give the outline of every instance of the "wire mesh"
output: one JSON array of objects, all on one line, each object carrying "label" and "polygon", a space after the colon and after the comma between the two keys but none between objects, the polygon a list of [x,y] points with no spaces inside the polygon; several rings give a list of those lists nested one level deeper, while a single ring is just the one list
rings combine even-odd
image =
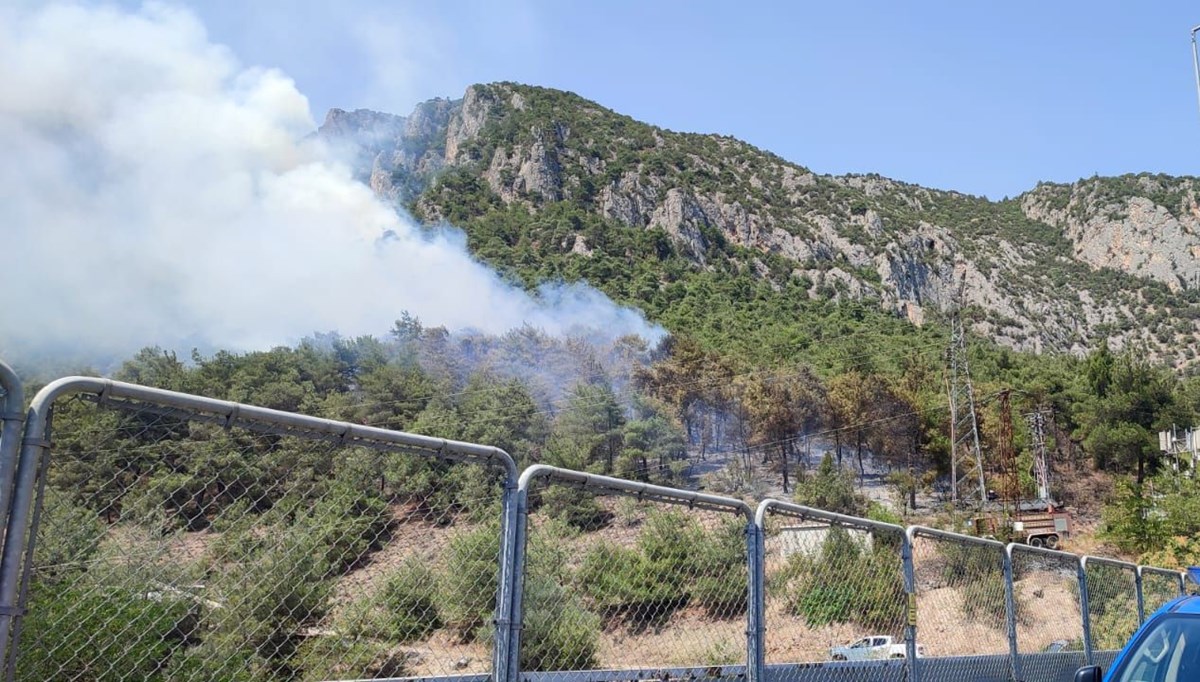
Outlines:
[{"label": "wire mesh", "polygon": [[1014,599],[1017,609],[1016,630],[1020,671],[1024,680],[1068,679],[1078,667],[1086,664],[1081,604],[1079,597],[1079,558],[1073,555],[1041,551],[1015,544],[1012,548],[1012,567],[1014,582]]},{"label": "wire mesh", "polygon": [[519,665],[524,672],[612,669],[656,669],[702,666],[745,665],[747,616],[746,519],[738,514],[600,494],[550,480],[531,492],[527,535]]},{"label": "wire mesh", "polygon": [[302,428],[282,436],[239,427],[229,428],[173,411],[125,405],[119,410],[71,400],[55,406],[52,449],[17,660],[17,679],[92,680],[329,680],[488,672],[499,568],[501,473],[492,469],[310,439]]},{"label": "wire mesh", "polygon": [[[882,680],[906,680],[906,665],[893,659],[906,658],[907,596],[904,589],[902,548],[904,541],[903,529],[865,529],[806,518],[777,507],[770,507],[764,519],[765,603],[765,664],[772,667],[772,678],[815,680],[848,680],[846,668],[862,667],[863,679]],[[891,666],[859,666],[864,662],[894,661]],[[811,663],[846,661],[816,669]]]},{"label": "wire mesh", "polygon": [[1148,567],[1142,567],[1142,583],[1144,614],[1147,619],[1163,605],[1183,595],[1183,587],[1180,572]]},{"label": "wire mesh", "polygon": [[[1009,673],[1007,626],[1003,545],[971,538],[935,537],[916,533],[913,542],[914,579],[916,594],[918,640],[929,658],[975,656],[981,657],[961,666],[955,676],[943,676],[938,668],[922,666],[922,680],[1004,679]],[[967,678],[960,676],[968,667],[972,676]]]},{"label": "wire mesh", "polygon": [[1125,645],[1138,627],[1137,595],[1136,590],[1136,567],[1131,564],[1121,564],[1097,561],[1089,557],[1085,570],[1088,593],[1088,613],[1093,649],[1097,651],[1117,651]]}]

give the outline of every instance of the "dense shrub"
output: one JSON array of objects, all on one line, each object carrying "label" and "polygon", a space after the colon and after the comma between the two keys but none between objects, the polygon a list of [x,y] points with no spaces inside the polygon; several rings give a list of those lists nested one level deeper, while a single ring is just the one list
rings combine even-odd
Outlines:
[{"label": "dense shrub", "polygon": [[[398,650],[389,643],[355,638],[333,637],[313,637],[304,642],[299,648],[294,659],[296,669],[299,673],[298,679],[302,682],[324,682],[328,680],[393,678],[406,677],[411,673],[408,668],[409,654],[402,650]],[[229,679],[223,677],[197,678],[198,679]]]},{"label": "dense shrub", "polygon": [[443,625],[438,609],[438,591],[437,577],[421,558],[411,557],[388,580],[376,600],[382,616],[381,624],[385,626],[384,638],[402,642],[407,642],[423,639]]},{"label": "dense shrub", "polygon": [[549,572],[535,569],[526,577],[524,599],[524,613],[520,659],[521,669],[527,671],[545,671],[594,668],[599,664],[596,655],[601,628],[599,617],[585,609],[573,592],[568,590]]},{"label": "dense shrub", "polygon": [[462,641],[472,641],[486,637],[488,633],[480,632],[481,626],[489,622],[494,613],[499,579],[499,554],[500,532],[497,524],[491,523],[457,535],[450,541],[447,552],[447,566],[442,581],[443,607],[442,612],[448,625],[454,629]]},{"label": "dense shrub", "polygon": [[769,577],[767,588],[784,599],[787,611],[815,627],[836,623],[855,623],[870,631],[895,632],[902,626],[906,601],[898,553],[885,542],[872,542],[870,547],[855,539],[844,529],[835,527],[828,530],[819,552],[812,554],[797,552],[790,556],[786,565],[778,574]]},{"label": "dense shrub", "polygon": [[38,568],[38,580],[43,583],[77,575],[96,552],[105,532],[105,526],[93,511],[73,503],[67,495],[53,488],[47,488],[43,499],[43,510],[35,553],[35,564]]},{"label": "dense shrub", "polygon": [[[161,668],[190,632],[194,623],[193,604],[187,600],[151,598],[145,590],[107,588],[87,583],[51,586],[35,582],[32,588],[28,615],[25,620],[17,664],[17,679],[29,680],[85,679],[100,682],[134,679],[149,680],[163,679]],[[103,668],[96,668],[95,661],[103,661]]]},{"label": "dense shrub", "polygon": [[637,625],[653,623],[669,617],[673,611],[695,601],[712,617],[728,617],[744,614],[746,601],[746,580],[743,532],[735,522],[707,532],[692,518],[678,512],[650,513],[635,548],[623,548],[607,543],[598,544],[587,553],[576,577],[595,608],[607,617],[618,617]]},{"label": "dense shrub", "polygon": [[[961,594],[961,611],[965,617],[997,629],[1005,629],[1007,625],[1007,610],[1003,574],[1002,554],[999,549],[975,545],[946,543],[939,547],[942,564],[942,577],[945,584],[949,587],[958,589]],[[1020,579],[1019,575],[1014,575],[1014,579]],[[1018,616],[1021,607],[1018,603]]]}]

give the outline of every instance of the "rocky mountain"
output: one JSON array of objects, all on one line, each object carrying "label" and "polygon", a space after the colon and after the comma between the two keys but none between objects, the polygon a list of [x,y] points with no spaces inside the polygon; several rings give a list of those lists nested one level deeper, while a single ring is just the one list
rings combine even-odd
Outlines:
[{"label": "rocky mountain", "polygon": [[475,252],[533,285],[533,276],[583,277],[617,297],[665,318],[704,275],[750,276],[770,291],[754,295],[802,306],[801,301],[855,303],[922,325],[960,304],[975,333],[1017,350],[1084,352],[1106,338],[1116,349],[1131,344],[1182,368],[1195,362],[1200,323],[1200,214],[1195,179],[1143,175],[1083,180],[1071,185],[1043,184],[1018,198],[999,201],[918,186],[874,175],[824,176],[730,137],[672,132],[635,121],[570,93],[509,83],[470,86],[461,100],[431,99],[405,118],[368,111],[330,111],[319,134],[333,143],[350,146],[362,175],[375,191],[432,224],[444,219],[465,229]]}]

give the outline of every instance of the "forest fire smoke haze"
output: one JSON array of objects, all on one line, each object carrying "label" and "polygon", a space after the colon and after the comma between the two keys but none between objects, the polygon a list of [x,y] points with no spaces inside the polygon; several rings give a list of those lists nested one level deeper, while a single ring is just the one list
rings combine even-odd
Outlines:
[{"label": "forest fire smoke haze", "polygon": [[295,341],[314,331],[336,330],[345,335],[384,334],[404,310],[428,324],[497,334],[526,324],[556,335],[586,330],[612,338],[632,333],[654,341],[663,334],[637,311],[618,306],[587,285],[543,286],[534,297],[506,282],[467,253],[460,235],[425,231],[381,201],[311,136],[315,126],[306,98],[283,72],[243,66],[228,49],[210,42],[201,23],[186,10],[151,4],[133,12],[109,7],[52,5],[0,8],[0,231],[0,356],[70,350],[80,357],[114,357],[153,344],[185,350],[193,346],[252,350]]}]

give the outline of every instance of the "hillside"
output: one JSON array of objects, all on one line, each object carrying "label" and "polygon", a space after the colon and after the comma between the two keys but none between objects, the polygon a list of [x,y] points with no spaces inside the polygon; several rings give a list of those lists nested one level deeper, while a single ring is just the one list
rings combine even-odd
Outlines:
[{"label": "hillside", "polygon": [[1085,352],[1106,338],[1114,348],[1137,347],[1178,368],[1194,365],[1200,314],[1199,278],[1200,218],[1194,179],[1145,176],[1089,179],[1070,185],[1044,184],[1019,197],[998,201],[911,185],[880,176],[823,176],[727,136],[677,133],[646,125],[570,93],[515,84],[472,85],[460,100],[431,99],[406,117],[364,111],[330,111],[319,135],[351,150],[357,171],[375,190],[430,224],[445,220],[465,230],[473,253],[529,286],[546,279],[587,280],[622,302],[636,305],[673,331],[689,331],[712,345],[770,362],[815,349],[823,339],[861,326],[883,334],[912,336],[915,326],[942,319],[959,289],[974,333],[1016,350]]}]

